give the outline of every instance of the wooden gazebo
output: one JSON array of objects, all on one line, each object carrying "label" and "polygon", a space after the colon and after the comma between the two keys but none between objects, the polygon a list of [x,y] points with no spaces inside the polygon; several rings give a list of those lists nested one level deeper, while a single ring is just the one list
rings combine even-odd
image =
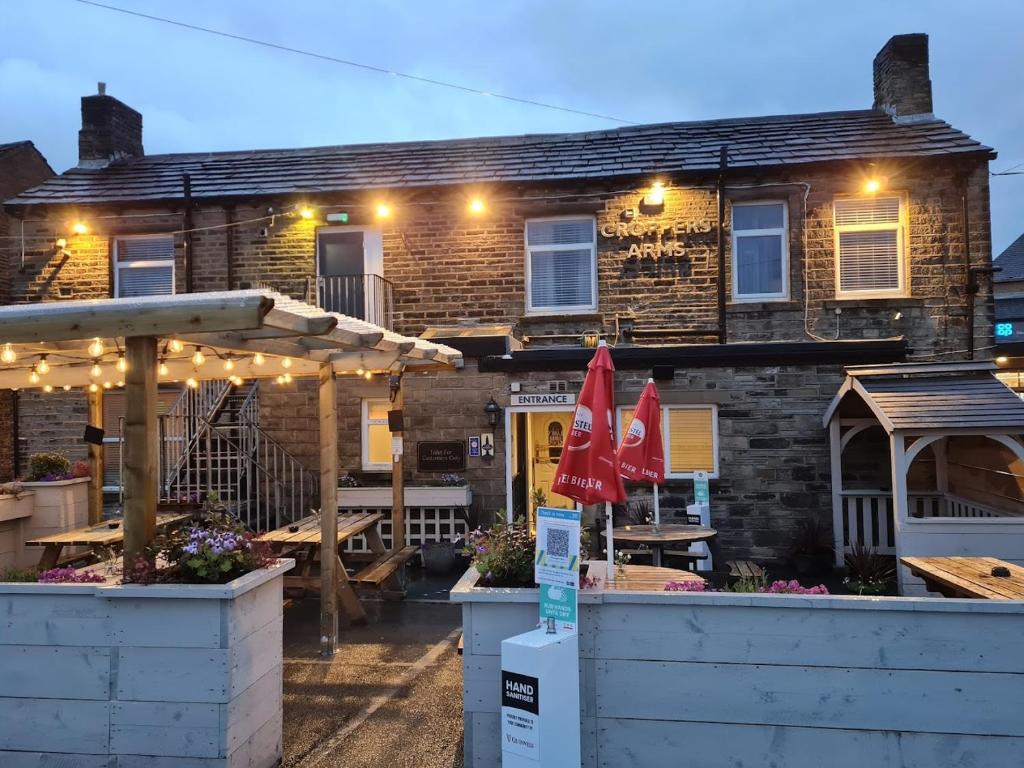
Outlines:
[{"label": "wooden gazebo", "polygon": [[[83,388],[89,395],[91,424],[101,424],[103,386],[124,385],[126,409],[123,437],[124,484],[124,557],[129,560],[141,555],[153,538],[157,499],[157,383],[228,378],[218,366],[197,364],[196,351],[232,361],[232,375],[245,379],[316,377],[319,383],[320,505],[324,511],[337,509],[338,465],[337,376],[362,371],[396,376],[394,407],[401,409],[401,374],[405,372],[462,366],[462,355],[453,348],[417,338],[402,336],[368,322],[323,310],[266,289],[147,297],[58,302],[0,307],[0,388]],[[322,651],[333,654],[337,639],[337,616],[335,559],[325,557],[322,566]],[[394,456],[394,548],[403,547],[401,456]],[[322,542],[327,552],[336,549],[336,526],[332,515],[322,514]],[[92,452],[93,494],[101,493],[102,455]]]}]

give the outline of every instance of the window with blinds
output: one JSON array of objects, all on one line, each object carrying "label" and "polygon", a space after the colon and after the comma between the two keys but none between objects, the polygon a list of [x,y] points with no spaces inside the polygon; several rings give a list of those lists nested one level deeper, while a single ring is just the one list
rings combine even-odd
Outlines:
[{"label": "window with blinds", "polygon": [[768,299],[783,299],[788,297],[788,222],[787,207],[784,202],[757,202],[753,203],[733,203],[732,210],[732,296],[734,301],[758,301]]},{"label": "window with blinds", "polygon": [[[717,408],[713,406],[663,406],[662,428],[667,478],[691,478],[696,471],[707,471],[712,478],[718,475],[717,440]],[[633,408],[620,408],[620,441],[632,418]]]},{"label": "window with blinds", "polygon": [[[126,409],[126,402],[123,390],[112,390],[103,392],[103,404],[104,456],[103,479],[104,490],[116,491],[120,488],[122,476],[121,453],[122,427]],[[182,386],[163,385],[158,389],[157,402],[157,418],[167,413],[182,394]],[[164,438],[172,455],[176,455],[180,448],[170,445],[177,439],[169,436]]]},{"label": "window with blinds", "polygon": [[362,467],[364,471],[390,471],[392,467],[391,436],[388,424],[388,411],[390,407],[389,401],[385,399],[363,399],[362,404]]},{"label": "window with blinds", "polygon": [[903,294],[905,289],[901,200],[897,197],[837,198],[834,207],[834,218],[837,261],[837,296],[882,296]]},{"label": "window with blinds", "polygon": [[163,235],[115,238],[113,260],[115,297],[132,297],[154,295],[168,295],[174,293],[174,237]]},{"label": "window with blinds", "polygon": [[594,218],[577,218],[562,217],[527,220],[526,230],[527,311],[535,313],[573,311],[577,312],[592,311],[597,308],[596,283],[596,228]]}]

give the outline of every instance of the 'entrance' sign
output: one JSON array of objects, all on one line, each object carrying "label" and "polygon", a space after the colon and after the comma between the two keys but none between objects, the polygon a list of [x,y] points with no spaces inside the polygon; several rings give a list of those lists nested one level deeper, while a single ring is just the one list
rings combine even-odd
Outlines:
[{"label": "'entrance' sign", "polygon": [[541,394],[511,394],[510,406],[570,406],[575,405],[576,399],[575,393],[545,393]]}]

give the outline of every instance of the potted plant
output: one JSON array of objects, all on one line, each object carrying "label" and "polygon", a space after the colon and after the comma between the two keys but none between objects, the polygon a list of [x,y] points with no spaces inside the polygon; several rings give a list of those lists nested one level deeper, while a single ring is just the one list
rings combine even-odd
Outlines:
[{"label": "potted plant", "polygon": [[859,595],[884,595],[889,589],[896,576],[895,561],[893,557],[879,554],[871,547],[858,541],[844,557],[847,573],[843,580],[844,585],[852,592]]},{"label": "potted plant", "polygon": [[499,511],[494,525],[484,532],[478,528],[468,534],[465,552],[471,559],[471,564],[480,575],[478,586],[495,587],[534,587],[534,567],[535,539],[525,521],[521,519],[511,524],[504,511]]},{"label": "potted plant", "polygon": [[35,491],[34,508],[31,518],[26,521],[24,533],[26,539],[68,531],[88,525],[88,484],[90,480],[90,471],[88,463],[79,461],[72,464],[64,454],[53,452],[33,453],[29,458],[28,471],[21,483],[21,489]]},{"label": "potted plant", "polygon": [[828,530],[816,519],[810,518],[801,522],[797,529],[791,552],[791,560],[797,572],[803,575],[814,573],[819,573],[826,570],[832,556],[832,546]]}]

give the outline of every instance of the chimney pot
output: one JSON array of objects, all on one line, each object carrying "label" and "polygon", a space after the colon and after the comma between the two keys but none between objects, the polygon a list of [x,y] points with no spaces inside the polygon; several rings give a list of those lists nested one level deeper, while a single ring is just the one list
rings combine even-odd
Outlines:
[{"label": "chimney pot", "polygon": [[82,97],[81,102],[82,128],[79,132],[79,166],[102,166],[116,160],[143,155],[142,132],[142,117],[140,113],[106,93],[106,83],[98,82],[98,94]]},{"label": "chimney pot", "polygon": [[873,108],[884,110],[899,122],[913,122],[933,119],[932,92],[929,68],[928,35],[921,33],[893,36],[877,54],[873,63],[874,99]]}]

